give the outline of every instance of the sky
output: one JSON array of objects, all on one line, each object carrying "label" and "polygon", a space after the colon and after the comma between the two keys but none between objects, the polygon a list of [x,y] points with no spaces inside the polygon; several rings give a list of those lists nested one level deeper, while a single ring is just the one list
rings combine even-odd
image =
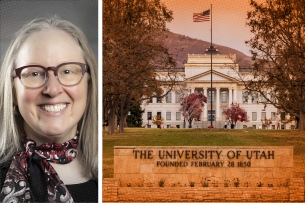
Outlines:
[{"label": "sky", "polygon": [[[202,12],[211,8],[212,3],[212,43],[232,48],[242,52],[248,56],[250,56],[249,47],[244,43],[251,38],[250,27],[246,26],[247,11],[252,10],[249,4],[249,0],[162,0],[168,9],[173,11],[173,20],[166,25],[171,32],[188,36],[192,38],[203,40],[209,42],[211,41],[211,21],[205,22],[193,22],[193,13]],[[258,0],[258,2],[263,2],[263,0]]]}]

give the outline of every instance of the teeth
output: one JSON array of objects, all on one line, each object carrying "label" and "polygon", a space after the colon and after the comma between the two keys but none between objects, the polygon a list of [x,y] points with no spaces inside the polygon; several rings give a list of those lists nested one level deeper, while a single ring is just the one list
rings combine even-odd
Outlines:
[{"label": "teeth", "polygon": [[67,105],[65,104],[57,104],[55,105],[45,105],[41,106],[41,109],[45,110],[43,111],[52,112],[58,112],[64,109],[64,107],[65,109]]}]

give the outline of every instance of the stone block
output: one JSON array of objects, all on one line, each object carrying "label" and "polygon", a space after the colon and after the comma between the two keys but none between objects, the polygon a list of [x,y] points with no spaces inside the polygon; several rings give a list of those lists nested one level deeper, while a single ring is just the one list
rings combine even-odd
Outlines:
[{"label": "stone block", "polygon": [[121,147],[114,147],[114,156],[133,156],[133,151],[135,148],[136,147],[128,146],[125,146]]},{"label": "stone block", "polygon": [[148,174],[152,173],[154,165],[152,164],[141,164],[140,169],[140,174]]},{"label": "stone block", "polygon": [[293,178],[293,168],[273,168],[273,178],[279,178],[288,179]]},{"label": "stone block", "polygon": [[124,157],[126,156],[115,156],[114,159],[114,174],[123,174],[136,173],[140,173],[141,165],[141,164],[140,160],[133,160],[130,156]]}]

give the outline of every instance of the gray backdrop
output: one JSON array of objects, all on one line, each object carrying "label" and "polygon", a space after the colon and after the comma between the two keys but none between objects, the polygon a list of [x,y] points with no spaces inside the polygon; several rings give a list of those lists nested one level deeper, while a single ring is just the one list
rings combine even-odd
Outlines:
[{"label": "gray backdrop", "polygon": [[0,0],[0,63],[1,65],[6,51],[12,38],[17,31],[26,23],[34,19],[33,18],[54,16],[55,14],[61,18],[67,20],[71,22],[80,28],[85,34],[95,54],[97,60],[98,52],[98,0]]}]

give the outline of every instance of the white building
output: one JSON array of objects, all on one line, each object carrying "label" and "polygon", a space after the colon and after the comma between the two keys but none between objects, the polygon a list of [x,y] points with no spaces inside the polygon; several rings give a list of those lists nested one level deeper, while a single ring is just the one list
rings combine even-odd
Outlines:
[{"label": "white building", "polygon": [[[239,65],[235,63],[236,59],[236,55],[231,55],[219,54],[215,48],[212,55],[212,72],[211,69],[211,55],[208,49],[205,54],[189,54],[187,63],[180,73],[180,79],[184,85],[184,89],[188,90],[191,93],[203,93],[207,98],[207,102],[204,107],[200,121],[193,121],[193,128],[207,128],[211,123],[211,112],[213,120],[212,123],[215,128],[224,128],[225,117],[222,113],[223,109],[228,108],[232,102],[237,102],[240,106],[246,110],[249,122],[240,122],[235,126],[237,129],[248,128],[262,128],[262,123],[261,119],[271,119],[272,123],[269,128],[276,129],[280,118],[275,107],[271,105],[266,106],[260,102],[264,102],[264,98],[260,96],[256,91],[249,94],[246,90],[237,73],[238,72],[246,76],[251,77],[250,72],[245,71],[245,69],[239,69]],[[181,87],[176,87],[175,91],[171,91],[165,98],[153,98],[149,101],[143,103],[142,107],[145,111],[143,114],[143,125],[153,128],[157,127],[149,119],[158,114],[164,118],[164,123],[161,127],[168,128],[173,127],[184,128],[184,119],[182,115],[179,111],[181,94]],[[294,127],[294,123],[281,125],[281,128],[289,129]],[[212,112],[211,109],[211,73],[212,75]],[[188,127],[187,120],[185,126]]]}]

